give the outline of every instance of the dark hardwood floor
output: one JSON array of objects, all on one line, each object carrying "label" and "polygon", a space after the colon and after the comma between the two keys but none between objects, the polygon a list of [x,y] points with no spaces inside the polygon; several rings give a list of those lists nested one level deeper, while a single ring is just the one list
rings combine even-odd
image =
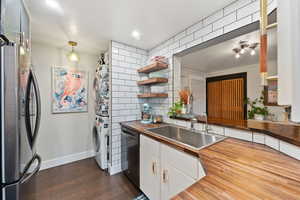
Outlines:
[{"label": "dark hardwood floor", "polygon": [[42,171],[41,171],[35,179],[36,185],[36,191],[32,194],[31,199],[44,200],[131,200],[139,194],[139,190],[122,174],[111,176],[99,169],[94,159],[88,159],[58,167]]}]

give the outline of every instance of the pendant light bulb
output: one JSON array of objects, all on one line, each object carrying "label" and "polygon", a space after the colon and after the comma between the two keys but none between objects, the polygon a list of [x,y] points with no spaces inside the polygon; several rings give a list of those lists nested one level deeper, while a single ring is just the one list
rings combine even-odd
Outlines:
[{"label": "pendant light bulb", "polygon": [[238,59],[240,58],[240,54],[238,53],[236,53],[235,58]]},{"label": "pendant light bulb", "polygon": [[242,54],[246,53],[245,52],[245,49],[243,47],[240,52]]},{"label": "pendant light bulb", "polygon": [[256,52],[253,48],[250,53],[252,57],[253,56],[257,53]]},{"label": "pendant light bulb", "polygon": [[67,54],[67,57],[70,62],[79,62],[80,58],[77,52],[75,52],[74,47],[77,46],[77,43],[72,41],[69,41],[69,45],[72,46],[72,50]]},{"label": "pendant light bulb", "polygon": [[24,46],[21,45],[19,49],[20,55],[22,56],[26,54],[26,52]]}]

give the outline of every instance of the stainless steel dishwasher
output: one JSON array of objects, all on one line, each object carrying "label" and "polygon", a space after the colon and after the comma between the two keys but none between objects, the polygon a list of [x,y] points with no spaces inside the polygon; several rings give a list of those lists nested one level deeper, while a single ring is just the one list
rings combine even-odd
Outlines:
[{"label": "stainless steel dishwasher", "polygon": [[138,187],[140,186],[140,181],[139,177],[140,173],[140,149],[139,144],[140,146],[139,132],[123,127],[122,126],[121,141],[121,167],[125,175]]}]

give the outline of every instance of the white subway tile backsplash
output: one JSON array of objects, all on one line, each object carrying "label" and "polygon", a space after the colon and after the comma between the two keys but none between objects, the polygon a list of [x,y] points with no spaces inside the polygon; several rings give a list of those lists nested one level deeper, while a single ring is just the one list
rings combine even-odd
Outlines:
[{"label": "white subway tile backsplash", "polygon": [[112,47],[112,53],[114,54],[118,54],[119,50],[118,48],[114,47]]},{"label": "white subway tile backsplash", "polygon": [[[128,50],[119,49],[119,55],[128,56],[130,56],[130,52],[126,51]],[[113,57],[113,59],[114,59],[114,58]]]},{"label": "white subway tile backsplash", "polygon": [[119,65],[120,67],[129,68],[131,67],[131,64],[127,62],[119,62]]},{"label": "white subway tile backsplash", "polygon": [[112,54],[113,58],[116,60],[120,61],[124,61],[125,60],[125,56],[120,55],[116,54]]},{"label": "white subway tile backsplash", "polygon": [[213,28],[212,29],[212,24],[209,25],[199,30],[194,33],[195,39],[197,39],[203,36],[208,34],[208,33],[212,32]]},{"label": "white subway tile backsplash", "polygon": [[126,44],[126,50],[130,52],[135,53],[137,52],[137,48],[131,46],[127,46]]},{"label": "white subway tile backsplash", "polygon": [[[137,84],[137,82],[135,81],[130,80],[126,80],[125,83],[125,85],[130,86],[136,86]],[[130,79],[130,78],[129,77],[129,79]]]},{"label": "white subway tile backsplash", "polygon": [[181,46],[192,41],[193,41],[194,38],[192,37],[194,37],[193,34],[190,34],[190,35],[183,37],[185,38],[180,39],[180,46]]},{"label": "white subway tile backsplash", "polygon": [[126,46],[118,42],[112,41],[112,47],[119,48],[123,48],[124,50],[125,47]]},{"label": "white subway tile backsplash", "polygon": [[259,1],[256,1],[242,8],[237,11],[237,19],[240,19],[250,15],[260,10],[260,6]]},{"label": "white subway tile backsplash", "polygon": [[223,28],[220,29],[215,31],[211,33],[210,33],[207,35],[203,37],[203,41],[207,41],[217,37],[223,34]]},{"label": "white subway tile backsplash", "polygon": [[201,21],[193,25],[186,30],[186,32],[188,35],[195,32],[196,31],[202,28],[203,26],[203,21]]},{"label": "white subway tile backsplash", "polygon": [[236,1],[230,5],[224,8],[224,15],[226,15],[232,12],[236,11],[236,10],[241,8],[248,4],[249,4],[253,1],[249,0],[238,0],[240,1]]},{"label": "white subway tile backsplash", "polygon": [[180,40],[182,38],[186,36],[186,31],[183,31],[179,33],[174,37],[174,41]]},{"label": "white subway tile backsplash", "polygon": [[202,38],[198,38],[200,39],[194,40],[191,42],[187,44],[187,48],[189,48],[197,45],[203,42]]},{"label": "white subway tile backsplash", "polygon": [[146,61],[148,57],[147,51],[115,42],[112,42],[113,45],[112,50],[112,63],[113,63],[111,71],[112,73],[112,89],[111,93],[112,97],[112,103],[111,107],[112,117],[111,115],[112,123],[112,136],[113,134],[112,143],[112,164],[111,168],[118,171],[120,164],[120,137],[121,131],[119,123],[120,122],[135,120],[140,119],[140,108],[139,104],[141,103],[137,98],[138,87],[136,81],[139,80],[139,76],[136,70],[142,66],[146,65]]},{"label": "white subway tile backsplash", "polygon": [[221,28],[234,22],[235,20],[236,22],[236,13],[232,13],[224,17],[213,23],[213,29],[214,31]]},{"label": "white subway tile backsplash", "polygon": [[232,31],[241,27],[249,24],[252,23],[252,18],[253,17],[249,16],[248,17],[241,19],[231,24],[224,27],[224,33],[226,33]]},{"label": "white subway tile backsplash", "polygon": [[260,20],[260,12],[255,12],[257,13],[252,14],[252,22],[255,22]]},{"label": "white subway tile backsplash", "polygon": [[121,67],[115,66],[113,64],[112,70],[113,74],[116,73],[121,73],[125,71],[125,69]]},{"label": "white subway tile backsplash", "polygon": [[128,74],[119,74],[118,78],[124,80],[131,80],[131,76]]},{"label": "white subway tile backsplash", "polygon": [[180,48],[174,49],[174,53],[173,51],[174,54],[181,52],[186,49],[186,45],[181,46]]},{"label": "white subway tile backsplash", "polygon": [[125,61],[129,63],[131,63],[138,64],[137,59],[132,57],[125,57]]},{"label": "white subway tile backsplash", "polygon": [[112,61],[112,65],[115,66],[119,66],[119,61],[115,59],[113,60]]},{"label": "white subway tile backsplash", "polygon": [[124,85],[125,81],[124,80],[116,79],[112,79],[112,85]]},{"label": "white subway tile backsplash", "polygon": [[279,150],[279,140],[270,136],[266,135],[265,138],[265,144],[270,147],[276,150]]},{"label": "white subway tile backsplash", "polygon": [[223,10],[224,9],[220,10],[209,16],[203,20],[203,25],[206,26],[209,24],[213,23],[214,22],[223,17]]}]

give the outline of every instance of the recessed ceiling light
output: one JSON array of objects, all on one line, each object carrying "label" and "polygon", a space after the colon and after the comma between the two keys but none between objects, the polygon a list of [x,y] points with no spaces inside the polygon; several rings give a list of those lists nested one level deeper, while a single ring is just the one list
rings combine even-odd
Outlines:
[{"label": "recessed ceiling light", "polygon": [[57,1],[53,0],[46,0],[46,5],[51,8],[59,12],[62,12],[62,9],[60,5]]},{"label": "recessed ceiling light", "polygon": [[78,33],[78,29],[76,25],[75,24],[71,24],[70,27],[70,33],[73,35],[77,35]]},{"label": "recessed ceiling light", "polygon": [[141,35],[139,31],[135,30],[133,31],[132,31],[131,35],[133,35],[131,36],[137,40],[140,40],[141,39]]}]

